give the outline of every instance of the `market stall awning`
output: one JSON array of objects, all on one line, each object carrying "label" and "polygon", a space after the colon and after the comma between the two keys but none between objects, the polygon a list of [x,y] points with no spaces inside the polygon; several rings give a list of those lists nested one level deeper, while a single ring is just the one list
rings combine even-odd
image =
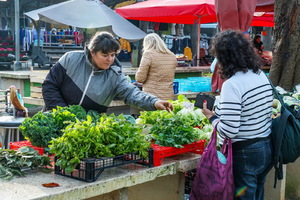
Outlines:
[{"label": "market stall awning", "polygon": [[251,26],[259,26],[270,27],[274,27],[274,12],[255,12],[251,23]]},{"label": "market stall awning", "polygon": [[[146,21],[167,23],[190,24],[198,23],[208,23],[217,22],[217,15],[215,11],[215,0],[150,0],[141,2],[127,6],[122,7],[115,10],[122,16],[127,19]],[[253,20],[251,24],[253,26],[274,26],[274,16],[264,15],[254,15]],[[274,0],[257,0],[255,9],[259,10],[268,8],[269,9],[274,9]],[[233,5],[229,4],[231,7]],[[200,19],[200,21],[196,20]]]},{"label": "market stall awning", "polygon": [[[116,12],[123,16],[123,17],[127,19],[147,21],[156,22],[173,23],[182,24],[197,24],[217,22],[215,10],[214,5],[214,0],[150,0],[146,1],[123,7],[116,9]],[[200,34],[200,28],[198,25],[197,52],[197,64],[199,64]]]},{"label": "market stall awning", "polygon": [[93,28],[110,27],[114,34],[120,37],[124,38],[128,40],[135,40],[142,39],[147,35],[144,32],[127,20],[118,14],[98,0],[71,0],[57,4],[25,13],[24,14],[34,20],[39,20],[54,24],[63,24],[73,26],[80,28]]},{"label": "market stall awning", "polygon": [[214,0],[150,0],[146,1],[123,7],[116,9],[116,12],[122,16],[127,19],[147,21],[156,22],[170,23],[187,24],[195,24],[195,20],[198,23],[208,23],[217,22],[216,14],[215,11]]},{"label": "market stall awning", "polygon": [[274,4],[275,0],[257,0],[256,7],[255,11],[258,12],[274,12]]}]

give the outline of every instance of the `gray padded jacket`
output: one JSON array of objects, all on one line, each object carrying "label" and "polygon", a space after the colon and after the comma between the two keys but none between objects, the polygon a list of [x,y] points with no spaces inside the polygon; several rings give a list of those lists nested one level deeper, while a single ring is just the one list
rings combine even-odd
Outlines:
[{"label": "gray padded jacket", "polygon": [[129,82],[127,78],[123,75],[120,69],[116,64],[116,61],[108,70],[102,70],[94,67],[88,59],[89,52],[87,49],[84,51],[74,51],[68,52],[62,56],[56,64],[51,68],[42,85],[42,91],[45,104],[45,110],[51,110],[57,106],[80,105],[87,110],[95,110],[101,113],[106,112],[107,108],[115,97],[117,97],[124,100],[125,104],[132,105],[144,110],[156,110],[154,104],[159,98],[144,92]]}]

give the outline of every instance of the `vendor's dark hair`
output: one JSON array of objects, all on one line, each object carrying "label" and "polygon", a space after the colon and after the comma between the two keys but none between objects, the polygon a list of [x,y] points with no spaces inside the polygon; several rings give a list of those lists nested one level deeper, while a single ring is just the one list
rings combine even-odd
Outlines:
[{"label": "vendor's dark hair", "polygon": [[242,32],[231,30],[227,30],[220,33],[213,37],[211,41],[211,45],[210,52],[217,58],[220,65],[221,73],[221,77],[227,79],[233,76],[236,72],[241,71],[246,72],[250,69],[252,69],[254,73],[258,73],[261,67],[261,63],[260,59],[254,50],[249,41]]},{"label": "vendor's dark hair", "polygon": [[255,41],[257,39],[260,38],[262,37],[258,34],[256,34],[254,38]]},{"label": "vendor's dark hair", "polygon": [[104,32],[97,32],[91,39],[87,47],[91,52],[95,53],[99,51],[100,51],[105,54],[109,53],[110,52],[114,52],[118,53],[120,46],[119,42],[117,41],[111,33],[103,31]]}]

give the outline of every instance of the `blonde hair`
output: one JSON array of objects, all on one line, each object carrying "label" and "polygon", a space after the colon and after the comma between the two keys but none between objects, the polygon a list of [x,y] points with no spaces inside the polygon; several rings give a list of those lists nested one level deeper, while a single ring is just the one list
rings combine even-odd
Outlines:
[{"label": "blonde hair", "polygon": [[153,49],[160,53],[168,54],[172,54],[172,52],[168,49],[166,45],[159,35],[155,33],[150,33],[144,38],[143,45],[143,53],[149,50]]}]

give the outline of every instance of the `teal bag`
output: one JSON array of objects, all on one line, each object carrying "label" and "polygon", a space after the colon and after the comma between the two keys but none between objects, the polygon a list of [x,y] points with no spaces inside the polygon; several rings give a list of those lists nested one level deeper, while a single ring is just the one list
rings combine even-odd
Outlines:
[{"label": "teal bag", "polygon": [[270,80],[270,83],[273,89],[275,97],[279,100],[282,106],[281,109],[280,116],[272,120],[272,131],[271,135],[273,143],[273,165],[275,169],[275,174],[274,189],[276,186],[277,180],[283,180],[283,167],[282,169],[283,164],[287,164],[295,161],[300,155],[300,106],[294,105],[290,106],[286,105],[276,90]]}]

